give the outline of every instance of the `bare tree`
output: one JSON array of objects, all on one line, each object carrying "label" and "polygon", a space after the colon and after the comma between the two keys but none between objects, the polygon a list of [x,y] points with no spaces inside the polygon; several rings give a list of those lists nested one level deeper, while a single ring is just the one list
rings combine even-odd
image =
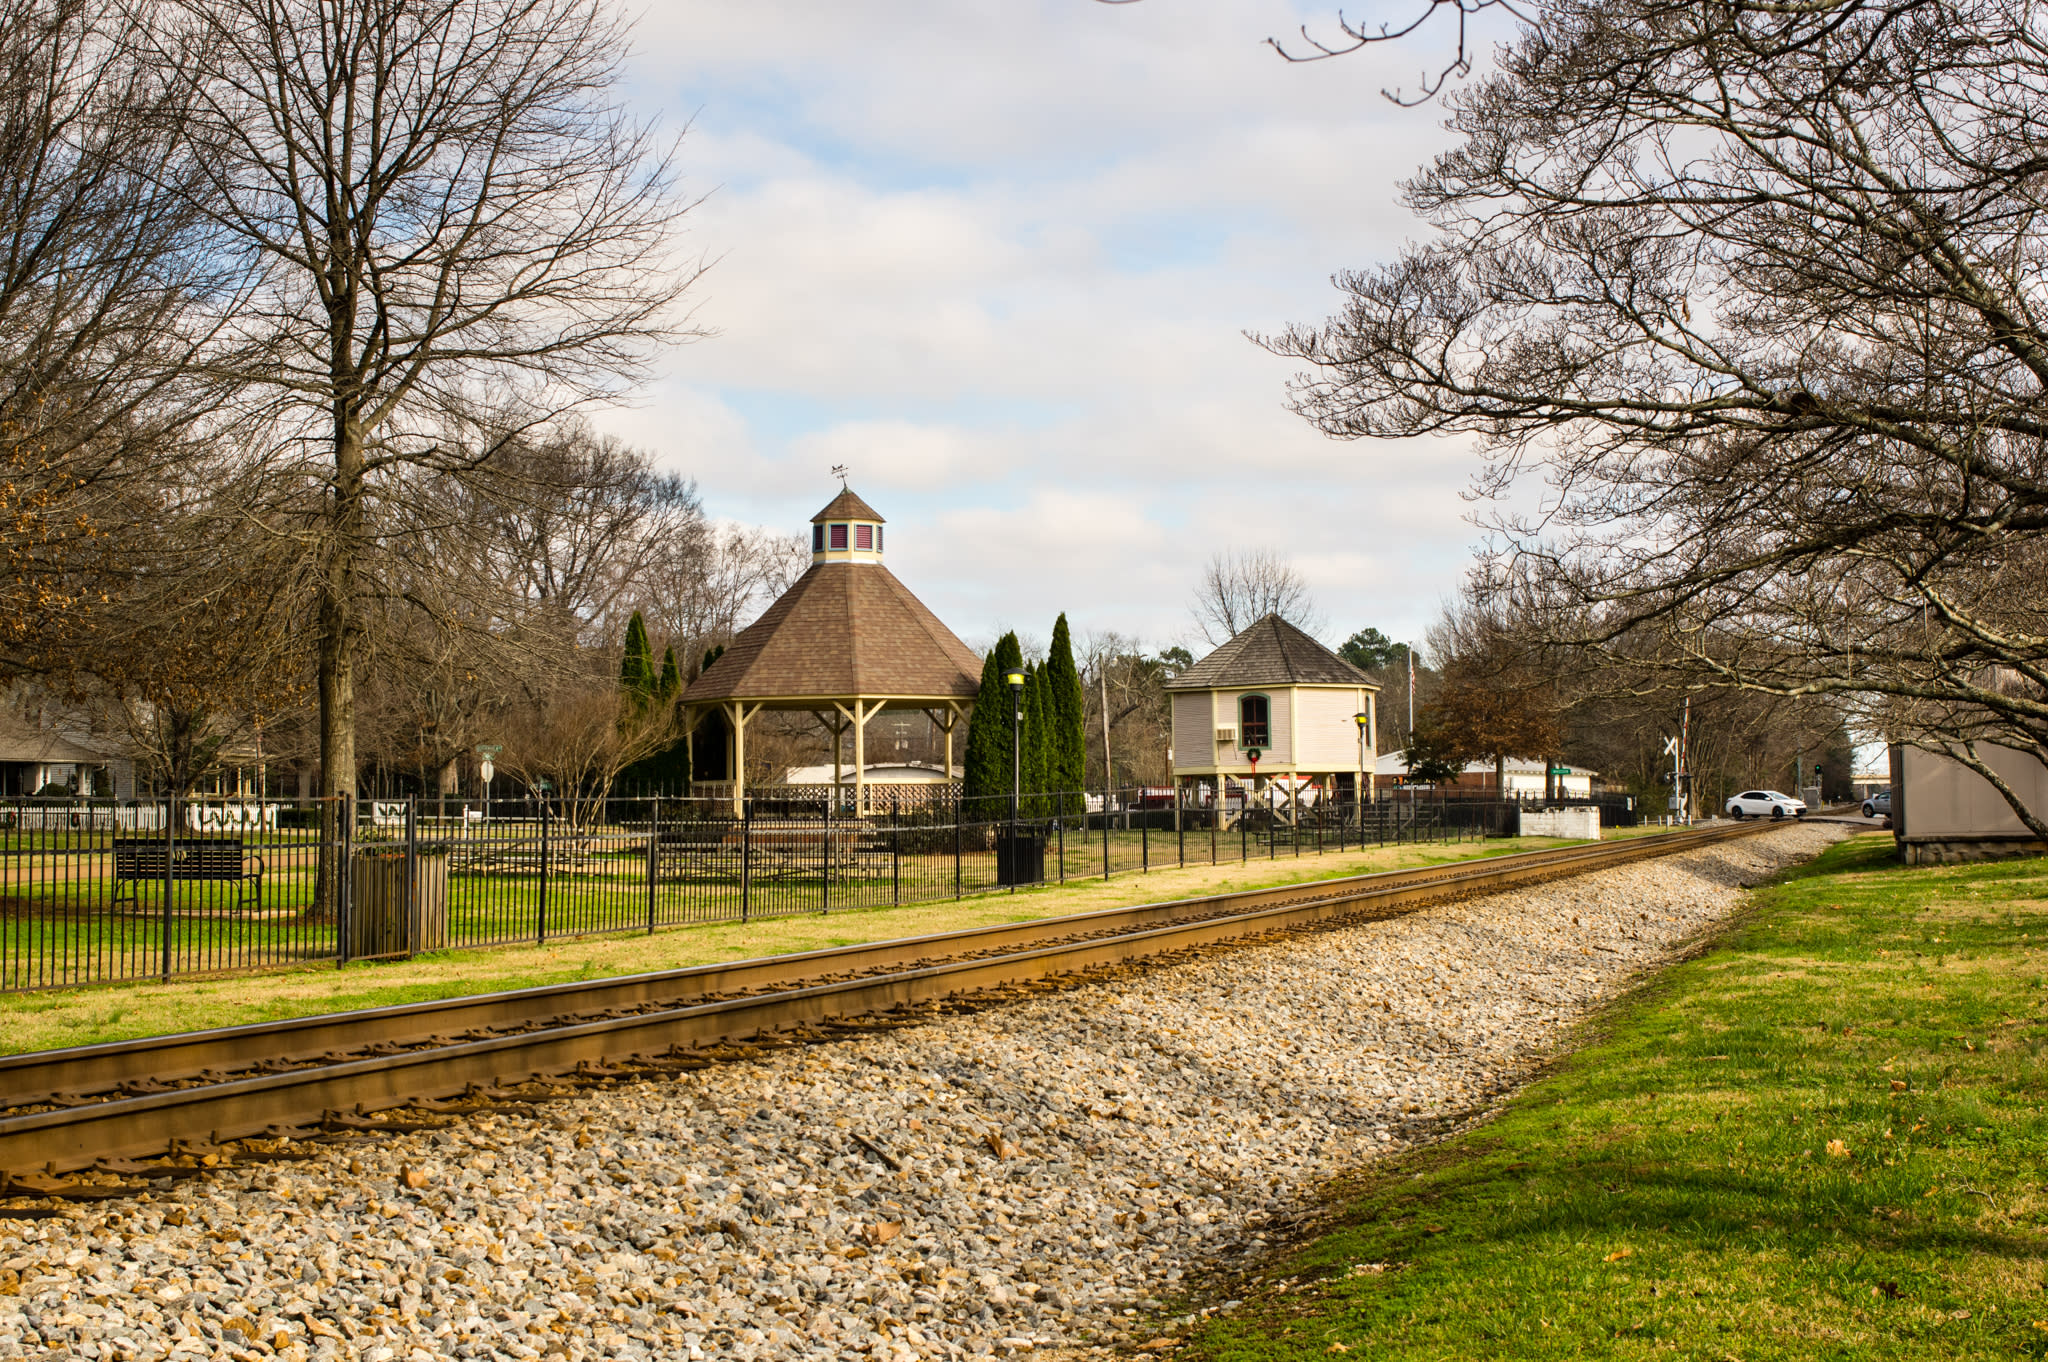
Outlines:
[{"label": "bare tree", "polygon": [[2048,150],[2038,113],[2048,96],[2048,18],[2038,0],[1550,0],[1490,74],[1444,96],[1464,140],[1407,187],[1437,234],[1391,263],[1341,276],[1342,315],[1266,341],[1310,368],[1294,390],[1298,410],[1332,436],[1390,438],[1453,430],[1477,435],[1490,455],[1482,493],[1539,474],[1555,488],[1542,520],[1495,514],[1490,585],[1523,596],[1551,637],[1631,667],[1658,666],[1670,683],[1829,698],[1854,726],[1946,751],[1987,779],[2035,832],[2048,837],[2048,810],[2032,809],[1983,761],[1980,742],[2048,752],[2048,431],[2039,418],[2048,381],[2048,328],[2041,319]]},{"label": "bare tree", "polygon": [[1266,548],[1216,553],[1205,564],[1190,607],[1198,632],[1214,648],[1266,615],[1275,614],[1311,634],[1319,633],[1324,621],[1303,578],[1284,557]]},{"label": "bare tree", "polygon": [[1168,754],[1172,739],[1171,700],[1163,685],[1172,673],[1173,663],[1146,653],[1140,641],[1114,631],[1089,632],[1080,642],[1077,660],[1082,679],[1084,723],[1090,779],[1109,786],[1131,783],[1162,786],[1172,778]]},{"label": "bare tree", "polygon": [[672,703],[643,704],[625,693],[618,684],[618,649],[586,649],[586,667],[576,672],[556,672],[519,715],[518,741],[508,742],[501,760],[509,773],[536,787],[544,777],[554,792],[550,797],[571,829],[588,830],[597,825],[620,773],[638,761],[673,745],[681,736],[680,715]]},{"label": "bare tree", "polygon": [[218,371],[244,386],[252,413],[273,422],[281,471],[312,491],[315,514],[304,531],[314,587],[322,793],[352,792],[357,780],[355,681],[366,627],[364,566],[378,535],[374,502],[408,466],[452,467],[485,462],[504,441],[451,442],[447,432],[481,409],[510,432],[638,376],[649,344],[676,334],[671,308],[690,277],[671,268],[670,237],[678,212],[665,157],[617,103],[626,40],[621,22],[595,0],[183,0],[149,7],[160,63],[189,77],[190,127],[220,257],[238,265],[245,291],[232,317],[237,344],[218,356]]},{"label": "bare tree", "polygon": [[810,565],[810,546],[797,536],[780,534],[763,528],[701,521],[686,535],[669,536],[636,579],[633,600],[648,624],[651,636],[674,645],[684,672],[693,676],[705,650],[728,643],[759,611],[782,594]]},{"label": "bare tree", "polygon": [[206,397],[191,362],[204,337],[189,302],[215,284],[200,246],[179,95],[133,48],[136,26],[83,0],[0,0],[0,661],[16,670],[72,670],[83,654],[77,630],[118,584],[105,575],[125,547],[125,534],[151,520],[151,482],[185,454],[178,438]]}]

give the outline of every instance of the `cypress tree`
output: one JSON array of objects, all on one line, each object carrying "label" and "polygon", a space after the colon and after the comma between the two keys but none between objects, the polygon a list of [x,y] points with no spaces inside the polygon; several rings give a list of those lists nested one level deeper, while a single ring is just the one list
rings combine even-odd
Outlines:
[{"label": "cypress tree", "polygon": [[682,688],[680,676],[672,642],[665,650],[660,674],[655,693],[658,698],[664,701],[673,701],[679,696]]},{"label": "cypress tree", "polygon": [[1012,768],[1011,697],[1003,676],[1021,662],[1021,650],[1014,633],[1005,635],[985,659],[981,683],[969,722],[963,776],[964,815],[969,819],[994,820],[1007,817]]},{"label": "cypress tree", "polygon": [[649,639],[641,614],[636,610],[630,618],[625,638],[620,677],[621,690],[636,710],[642,709],[655,696],[656,678]]},{"label": "cypress tree", "polygon": [[1054,751],[1048,789],[1074,797],[1085,788],[1086,748],[1085,703],[1081,680],[1073,657],[1070,629],[1064,612],[1056,620],[1049,654],[1045,667],[1051,704],[1051,740]]},{"label": "cypress tree", "polygon": [[1055,783],[1056,734],[1053,716],[1055,711],[1050,678],[1045,668],[1039,667],[1027,673],[1024,711],[1025,789],[1031,793],[1030,812],[1032,817],[1049,817],[1052,810],[1052,800],[1047,796]]}]

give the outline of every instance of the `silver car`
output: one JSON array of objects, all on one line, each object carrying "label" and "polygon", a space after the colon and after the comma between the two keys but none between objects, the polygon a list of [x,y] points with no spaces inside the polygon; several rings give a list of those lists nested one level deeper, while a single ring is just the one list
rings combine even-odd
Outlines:
[{"label": "silver car", "polygon": [[1862,803],[1862,812],[1864,817],[1871,818],[1890,815],[1892,792],[1887,789],[1875,793]]},{"label": "silver car", "polygon": [[1727,801],[1726,813],[1737,820],[1752,817],[1769,817],[1777,821],[1787,817],[1802,817],[1808,810],[1803,801],[1774,790],[1753,790],[1736,795]]}]

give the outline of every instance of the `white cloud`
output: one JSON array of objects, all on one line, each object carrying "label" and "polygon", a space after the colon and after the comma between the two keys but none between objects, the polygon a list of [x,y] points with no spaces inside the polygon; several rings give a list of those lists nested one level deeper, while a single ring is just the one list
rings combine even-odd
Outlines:
[{"label": "white cloud", "polygon": [[1337,304],[1328,275],[1386,257],[1420,230],[1398,199],[1398,182],[1446,141],[1437,109],[1398,110],[1377,93],[1421,69],[1429,53],[1413,46],[1303,67],[1279,61],[1260,40],[1335,21],[1322,0],[1188,0],[1108,7],[1076,0],[878,0],[859,7],[685,0],[648,11],[639,28],[639,89],[675,122],[695,117],[680,159],[688,183],[713,191],[691,220],[691,244],[718,261],[696,296],[714,339],[677,351],[644,405],[604,421],[700,479],[713,512],[797,529],[833,489],[825,470],[842,462],[891,522],[890,564],[964,636],[1068,612],[1077,629],[1111,628],[1164,642],[1185,630],[1187,594],[1203,559],[1218,548],[1265,543],[1285,549],[1310,578],[1338,637],[1366,624],[1416,637],[1461,573],[1477,533],[1464,519],[1471,455],[1452,443],[1344,444],[1324,440],[1283,407],[1290,365],[1255,348],[1242,332],[1319,319]]}]

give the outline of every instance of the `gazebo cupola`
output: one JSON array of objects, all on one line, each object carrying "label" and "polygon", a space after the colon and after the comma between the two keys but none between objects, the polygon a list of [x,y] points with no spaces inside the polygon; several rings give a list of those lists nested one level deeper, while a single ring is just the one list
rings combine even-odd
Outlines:
[{"label": "gazebo cupola", "polygon": [[830,563],[881,563],[884,545],[883,518],[850,490],[844,490],[812,518],[812,560],[814,565]]}]

